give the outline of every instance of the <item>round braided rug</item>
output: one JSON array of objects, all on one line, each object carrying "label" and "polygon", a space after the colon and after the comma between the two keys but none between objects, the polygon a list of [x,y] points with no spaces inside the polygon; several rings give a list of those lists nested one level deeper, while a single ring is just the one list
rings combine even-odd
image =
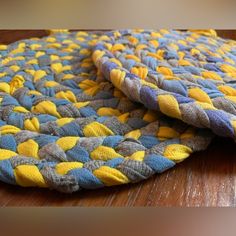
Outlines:
[{"label": "round braided rug", "polygon": [[30,186],[45,187],[63,192],[73,192],[83,188],[92,189],[109,186],[137,182],[148,178],[154,174],[163,172],[189,156],[193,152],[206,149],[215,134],[235,138],[236,126],[236,42],[219,38],[213,30],[198,31],[132,30],[114,31],[103,33],[63,31],[52,31],[48,37],[22,40],[9,45],[0,45],[0,180],[7,183],[26,187]]}]

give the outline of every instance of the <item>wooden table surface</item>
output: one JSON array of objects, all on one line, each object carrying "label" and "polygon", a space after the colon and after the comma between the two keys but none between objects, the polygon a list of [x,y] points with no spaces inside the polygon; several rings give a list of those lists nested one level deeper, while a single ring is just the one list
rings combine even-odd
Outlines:
[{"label": "wooden table surface", "polygon": [[[160,175],[156,175],[149,179],[140,183],[125,185],[94,190],[85,190],[68,195],[47,189],[25,188],[0,183],[0,206],[236,206],[236,145],[232,139],[216,138],[212,143],[206,151],[193,154],[192,156],[176,166],[172,169]],[[18,30],[14,31],[4,30],[0,30],[0,43],[9,43],[21,39],[35,36],[40,37],[46,35],[46,32],[42,30]],[[236,39],[236,31],[219,30],[218,34],[223,37]]]}]

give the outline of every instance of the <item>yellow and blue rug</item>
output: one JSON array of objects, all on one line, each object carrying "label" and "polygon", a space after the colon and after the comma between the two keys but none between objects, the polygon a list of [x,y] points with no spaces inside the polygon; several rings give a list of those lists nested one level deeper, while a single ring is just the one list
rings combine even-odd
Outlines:
[{"label": "yellow and blue rug", "polygon": [[148,178],[156,173],[161,173],[188,157],[193,152],[206,149],[215,134],[236,139],[236,42],[219,38],[213,30],[182,31],[166,30],[124,30],[105,32],[71,32],[63,30],[52,31],[48,37],[22,40],[9,45],[0,45],[0,180],[7,183],[26,187],[31,186],[46,187],[64,192],[72,192],[82,189],[92,189],[108,186],[137,182]]}]

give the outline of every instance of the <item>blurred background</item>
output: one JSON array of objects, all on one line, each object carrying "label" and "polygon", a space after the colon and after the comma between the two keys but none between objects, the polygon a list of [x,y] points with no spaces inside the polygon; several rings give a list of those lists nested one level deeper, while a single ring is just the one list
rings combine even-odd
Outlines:
[{"label": "blurred background", "polygon": [[38,1],[26,0],[16,1],[18,0],[11,0],[7,1],[1,1],[0,16],[0,29],[28,29],[57,28],[104,29],[139,28],[178,28],[182,29],[191,28],[205,28],[232,29],[236,28],[235,12],[236,4],[236,0],[157,0],[65,0],[42,0]]}]

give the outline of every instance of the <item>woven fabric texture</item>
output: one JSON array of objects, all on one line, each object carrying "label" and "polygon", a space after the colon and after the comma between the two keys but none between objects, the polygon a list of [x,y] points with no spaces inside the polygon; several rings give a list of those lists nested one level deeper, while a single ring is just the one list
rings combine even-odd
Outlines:
[{"label": "woven fabric texture", "polygon": [[206,149],[214,135],[236,138],[236,42],[219,38],[213,30],[202,30],[184,32],[163,30],[124,30],[101,33],[97,32],[70,32],[65,30],[52,31],[48,37],[22,40],[9,45],[0,45],[0,180],[7,183],[26,187],[30,186],[45,187],[68,193],[83,189],[92,189],[109,186],[137,182],[148,178],[156,173],[161,173],[187,158],[193,152]]}]

